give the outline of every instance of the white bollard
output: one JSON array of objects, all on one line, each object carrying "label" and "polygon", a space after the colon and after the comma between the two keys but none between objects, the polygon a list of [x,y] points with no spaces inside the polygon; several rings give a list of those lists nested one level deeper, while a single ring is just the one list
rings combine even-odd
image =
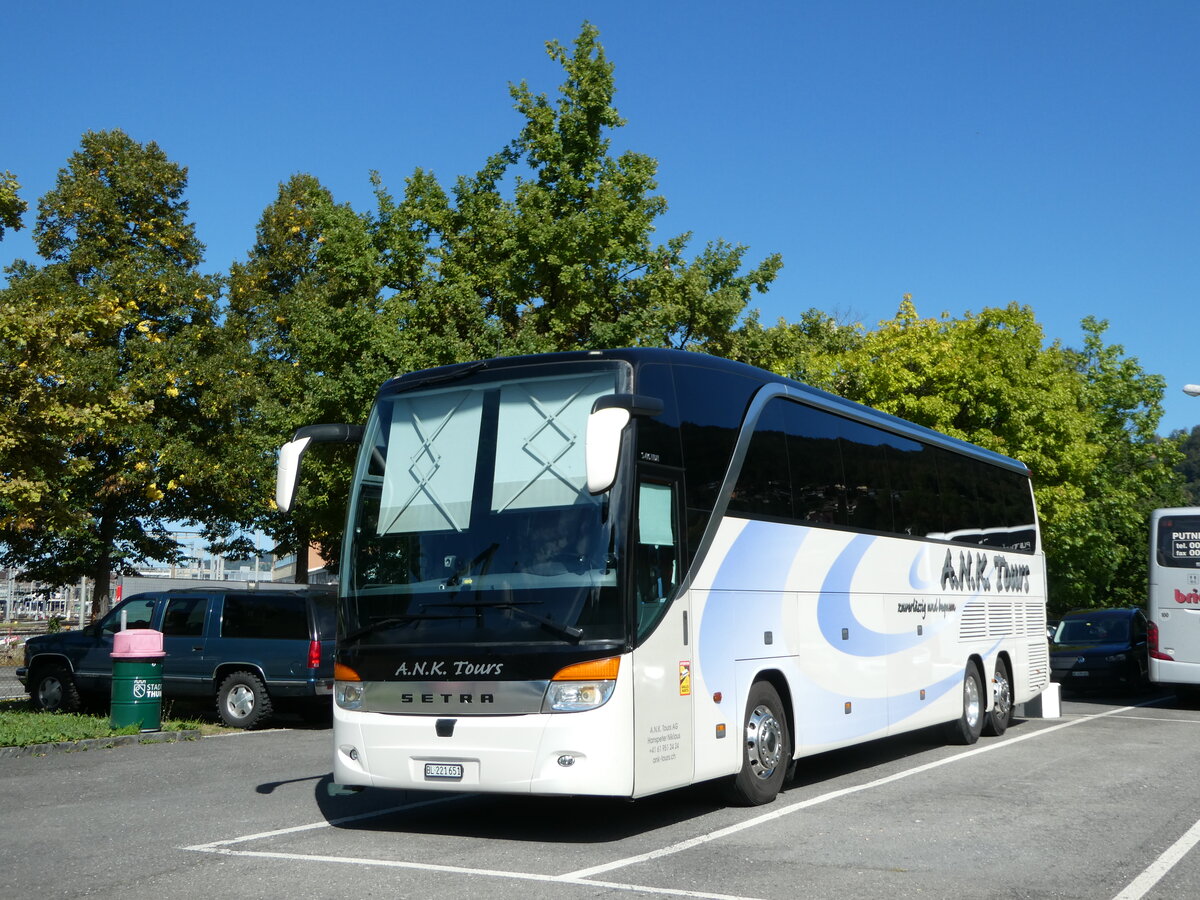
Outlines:
[{"label": "white bollard", "polygon": [[1056,719],[1061,717],[1061,703],[1060,684],[1051,681],[1038,696],[1022,705],[1023,709],[1020,715],[1024,718],[1037,718]]}]

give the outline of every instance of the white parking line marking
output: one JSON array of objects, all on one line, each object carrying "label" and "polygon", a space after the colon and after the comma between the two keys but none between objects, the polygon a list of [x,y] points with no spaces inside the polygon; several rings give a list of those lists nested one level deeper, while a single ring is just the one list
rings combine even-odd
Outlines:
[{"label": "white parking line marking", "polygon": [[428,800],[420,801],[340,818],[286,828],[186,847],[181,849],[202,852],[210,852],[239,843],[337,826],[350,822],[379,817],[397,812],[462,800],[476,795],[471,793],[452,797],[440,797]]},{"label": "white parking line marking", "polygon": [[[469,868],[395,860],[228,849],[235,844],[340,825],[433,805],[461,800],[478,795],[464,794],[427,800],[331,820],[323,821],[181,848],[185,850],[225,855],[398,868],[607,888],[626,892],[718,900],[754,900],[746,897],[595,880],[594,876],[678,853],[820,804],[889,784],[994,750],[1046,735],[1087,722],[1120,715],[1146,704],[1140,704],[1071,719],[1039,730],[980,746],[856,786],[837,790],[773,810],[719,830],[645,853],[558,875]],[[1180,857],[1200,839],[1200,823],[1196,824],[1196,837],[1179,853]],[[1143,894],[1122,895],[1115,900],[1136,900]],[[1160,861],[1185,842],[1182,838]],[[1174,864],[1175,858],[1162,871]]]},{"label": "white parking line marking", "polygon": [[[572,884],[594,888],[601,887],[628,892],[694,898],[705,900],[756,900],[751,897],[620,883],[607,882],[573,877],[569,875],[554,875],[473,868],[370,858],[362,858],[264,851],[243,851],[218,848],[206,851],[224,855],[302,861],[311,861],[421,870],[456,874],[475,875],[559,884]],[[184,849],[204,849],[198,847]]]},{"label": "white parking line marking", "polygon": [[1037,731],[978,747],[856,786],[840,789],[763,814],[717,831],[649,852],[587,869],[569,873],[573,877],[586,877],[680,852],[821,804],[885,785],[990,751],[1049,734],[1082,723],[1128,711],[1135,707],[1124,707],[1118,709],[1065,722]]},{"label": "white parking line marking", "polygon": [[1196,726],[1200,725],[1200,720],[1161,716],[1121,716],[1114,716],[1114,717],[1133,721],[1147,721],[1164,722],[1176,724],[1184,724]]},{"label": "white parking line marking", "polygon": [[1191,828],[1120,893],[1114,900],[1138,900],[1147,894],[1167,873],[1179,861],[1200,841],[1200,821],[1197,821]]}]

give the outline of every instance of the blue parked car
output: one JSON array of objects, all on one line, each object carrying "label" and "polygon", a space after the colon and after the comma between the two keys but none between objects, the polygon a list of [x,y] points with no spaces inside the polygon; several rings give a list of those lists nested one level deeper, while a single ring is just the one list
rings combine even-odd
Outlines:
[{"label": "blue parked car", "polygon": [[126,628],[152,628],[163,632],[163,698],[211,698],[225,724],[251,729],[265,721],[279,708],[292,707],[306,715],[325,715],[331,712],[336,613],[333,590],[313,587],[291,590],[235,590],[187,589],[137,594],[116,605],[105,617],[83,629],[34,637],[26,642],[24,663],[16,673],[37,707],[46,710],[74,710],[88,700],[107,701],[111,693],[113,634],[120,629],[123,615]]},{"label": "blue parked car", "polygon": [[1118,687],[1136,689],[1148,683],[1147,621],[1143,610],[1136,608],[1079,610],[1067,613],[1059,623],[1050,644],[1051,679],[1062,684],[1064,690],[1081,690]]}]

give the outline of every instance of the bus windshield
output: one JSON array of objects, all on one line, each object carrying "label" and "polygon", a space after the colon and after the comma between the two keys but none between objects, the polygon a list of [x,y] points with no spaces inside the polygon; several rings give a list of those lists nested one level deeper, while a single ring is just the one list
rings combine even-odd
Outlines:
[{"label": "bus windshield", "polygon": [[625,618],[617,590],[620,561],[609,494],[593,496],[587,492],[584,450],[586,423],[596,398],[617,391],[625,368],[612,362],[575,365],[552,376],[535,369],[505,370],[502,377],[468,373],[472,383],[453,382],[409,390],[400,381],[394,394],[381,394],[368,423],[353,485],[342,571],[343,605],[340,638],[345,644],[427,645],[552,642],[617,641],[625,634]]}]

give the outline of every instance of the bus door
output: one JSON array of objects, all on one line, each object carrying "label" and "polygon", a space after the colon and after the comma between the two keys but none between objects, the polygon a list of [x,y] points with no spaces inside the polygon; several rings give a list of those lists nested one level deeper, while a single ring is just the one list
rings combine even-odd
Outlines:
[{"label": "bus door", "polygon": [[677,596],[683,563],[681,532],[682,518],[680,480],[676,477],[643,472],[638,482],[634,514],[631,572],[639,645],[632,655],[634,674],[634,797],[691,783],[694,770],[692,687],[693,642],[687,595]]}]

